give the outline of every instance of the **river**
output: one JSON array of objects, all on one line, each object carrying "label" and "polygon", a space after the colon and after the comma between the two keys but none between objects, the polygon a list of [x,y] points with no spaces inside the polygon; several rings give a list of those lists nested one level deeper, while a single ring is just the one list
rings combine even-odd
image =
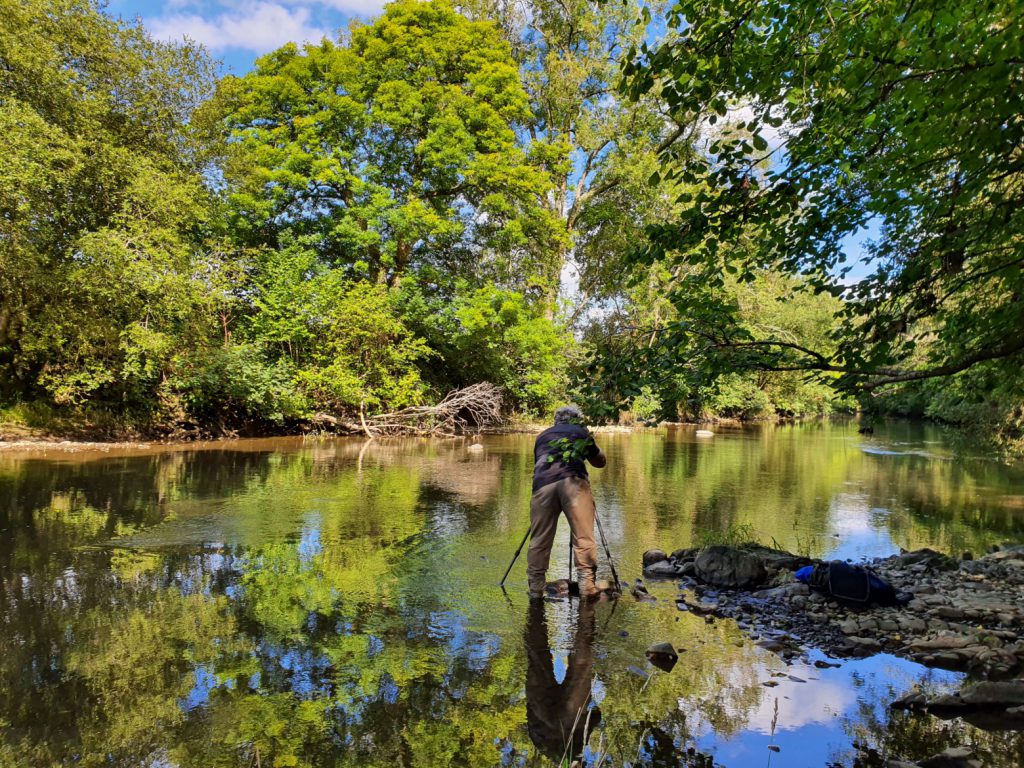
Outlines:
[{"label": "river", "polygon": [[[675,608],[676,584],[647,584],[656,601],[622,600],[581,607],[576,600],[528,603],[524,559],[515,565],[505,594],[496,586],[528,524],[532,435],[486,436],[482,451],[468,451],[464,440],[247,440],[132,450],[0,453],[0,766],[541,766],[564,761],[564,712],[582,694],[586,701],[586,765],[789,766],[883,766],[887,757],[920,759],[951,745],[970,744],[995,768],[1024,765],[1024,738],[1014,733],[984,733],[963,723],[888,712],[887,703],[914,687],[955,688],[963,677],[884,655],[819,669],[820,654],[789,666],[727,621],[710,622]],[[623,581],[638,578],[643,550],[670,550],[740,531],[807,555],[858,559],[926,545],[957,554],[1024,537],[1024,468],[957,453],[934,427],[892,422],[863,437],[852,422],[818,422],[798,425],[718,429],[714,438],[698,438],[690,427],[598,436],[609,466],[591,472],[598,509]],[[684,650],[674,670],[656,673],[643,656],[648,645],[662,640]],[[552,560],[552,579],[566,575],[568,546],[563,522]]]}]

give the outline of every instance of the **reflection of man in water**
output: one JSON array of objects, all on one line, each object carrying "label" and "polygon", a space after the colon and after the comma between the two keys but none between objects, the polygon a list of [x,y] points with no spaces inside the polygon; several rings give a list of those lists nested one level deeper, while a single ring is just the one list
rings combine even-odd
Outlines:
[{"label": "reflection of man in water", "polygon": [[557,409],[554,417],[555,425],[540,434],[535,442],[533,488],[530,510],[532,536],[527,556],[529,588],[532,597],[541,598],[544,594],[546,575],[560,512],[564,513],[569,522],[581,597],[596,596],[595,576],[597,563],[594,530],[596,511],[585,462],[589,461],[595,467],[600,468],[606,465],[605,455],[597,447],[589,431],[583,425],[582,413],[572,405]]},{"label": "reflection of man in water", "polygon": [[578,606],[578,615],[572,649],[569,654],[565,676],[560,684],[556,679],[546,617],[547,604],[541,601],[530,601],[525,630],[525,640],[528,662],[526,687],[527,707],[527,724],[529,736],[540,752],[559,764],[566,760],[570,762],[580,754],[590,734],[601,720],[600,710],[592,704],[591,693],[593,676],[595,623],[593,602],[581,601]]}]

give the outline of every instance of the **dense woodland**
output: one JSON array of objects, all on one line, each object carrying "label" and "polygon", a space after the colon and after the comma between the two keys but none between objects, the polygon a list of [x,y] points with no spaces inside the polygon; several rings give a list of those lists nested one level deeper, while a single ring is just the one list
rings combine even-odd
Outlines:
[{"label": "dense woodland", "polygon": [[[6,421],[174,435],[301,429],[318,413],[346,419],[436,401],[451,390],[487,380],[503,387],[509,415],[544,416],[560,401],[579,400],[596,419],[772,418],[852,408],[929,417],[986,430],[1007,446],[1019,445],[1024,423],[1024,87],[1024,32],[1015,2],[680,0],[665,7],[575,0],[393,1],[372,23],[358,23],[317,45],[287,45],[261,58],[243,77],[219,77],[217,64],[198,45],[155,42],[140,24],[111,17],[94,0],[0,0],[0,401]],[[868,226],[874,233],[863,265],[850,262],[847,238]]]}]

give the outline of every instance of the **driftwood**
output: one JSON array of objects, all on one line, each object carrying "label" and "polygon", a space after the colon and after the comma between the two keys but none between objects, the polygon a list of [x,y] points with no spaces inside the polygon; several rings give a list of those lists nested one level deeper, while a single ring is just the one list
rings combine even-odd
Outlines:
[{"label": "driftwood", "polygon": [[361,421],[363,431],[369,435],[420,435],[453,436],[479,430],[503,422],[501,409],[503,396],[502,388],[486,381],[463,388],[451,391],[437,405],[413,406],[389,413],[365,416]]},{"label": "driftwood", "polygon": [[463,388],[451,391],[438,404],[411,407],[388,413],[372,415],[360,409],[358,423],[349,421],[324,413],[317,413],[312,420],[314,426],[323,429],[365,434],[369,437],[406,435],[427,436],[454,436],[497,426],[503,423],[502,411],[503,389],[486,381]]},{"label": "driftwood", "polygon": [[318,412],[309,420],[314,430],[311,434],[320,435],[334,433],[354,433],[362,431],[359,425],[324,412]]}]

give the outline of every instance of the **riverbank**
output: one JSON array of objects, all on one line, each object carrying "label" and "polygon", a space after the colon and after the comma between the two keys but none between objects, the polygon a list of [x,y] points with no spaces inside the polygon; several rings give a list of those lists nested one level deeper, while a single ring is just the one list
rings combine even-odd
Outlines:
[{"label": "riverbank", "polygon": [[[0,451],[62,451],[75,452],[92,450],[143,449],[154,447],[217,445],[229,441],[291,438],[312,439],[328,439],[336,437],[366,437],[360,430],[340,431],[304,430],[296,429],[240,435],[236,434],[220,435],[147,434],[134,429],[112,429],[105,427],[90,435],[88,428],[47,429],[9,422],[0,424]],[[480,432],[438,439],[469,439],[474,435],[537,434],[551,425],[539,422],[511,422],[498,426],[483,428]],[[627,434],[651,428],[639,426],[603,425],[591,428],[594,434]],[[389,439],[385,436],[374,439]]]},{"label": "riverbank", "polygon": [[[850,607],[794,578],[795,569],[816,562],[781,550],[753,545],[678,550],[669,555],[657,549],[644,554],[644,572],[648,579],[680,579],[677,608],[710,618],[731,619],[759,645],[775,652],[788,662],[803,657],[812,648],[835,658],[865,657],[881,653],[907,658],[927,667],[966,672],[971,682],[957,697],[942,697],[935,706],[937,713],[956,713],[950,716],[981,714],[983,722],[1011,728],[1024,728],[1024,579],[1024,545],[1006,545],[977,559],[967,552],[959,559],[926,549],[871,560],[863,564],[894,587],[902,605]],[[933,702],[915,694],[893,706],[928,711]],[[972,687],[976,682],[1003,681],[982,689]]]}]

